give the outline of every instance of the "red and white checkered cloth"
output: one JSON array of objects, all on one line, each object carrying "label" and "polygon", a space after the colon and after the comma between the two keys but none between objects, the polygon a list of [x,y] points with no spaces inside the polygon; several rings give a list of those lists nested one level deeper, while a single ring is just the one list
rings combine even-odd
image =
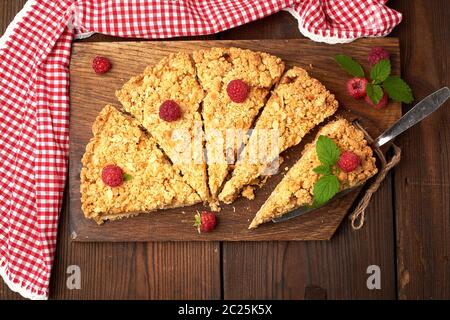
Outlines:
[{"label": "red and white checkered cloth", "polygon": [[86,36],[94,32],[124,37],[139,37],[151,39],[211,34],[256,20],[281,10],[286,9],[297,18],[301,33],[314,40],[331,43],[346,42],[362,37],[387,35],[401,20],[401,14],[388,8],[383,0],[352,1],[348,0],[172,0],[29,0],[0,40],[0,274],[11,289],[28,298],[37,299],[47,299],[49,292],[49,280],[55,252],[58,222],[66,176],[68,152],[69,90],[68,72],[71,44],[74,37]]}]

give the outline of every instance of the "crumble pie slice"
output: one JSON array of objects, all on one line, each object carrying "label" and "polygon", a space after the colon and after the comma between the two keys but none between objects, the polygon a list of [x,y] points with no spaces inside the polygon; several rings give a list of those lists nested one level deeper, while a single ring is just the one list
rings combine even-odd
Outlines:
[{"label": "crumble pie slice", "polygon": [[[154,137],[158,144],[170,159],[176,169],[180,170],[185,180],[200,196],[203,201],[209,201],[209,191],[207,183],[206,164],[204,157],[203,146],[204,139],[201,116],[198,112],[204,93],[197,80],[192,59],[187,53],[175,53],[164,58],[155,66],[148,66],[143,73],[130,79],[120,90],[116,91],[116,95],[126,111],[136,118],[149,133]],[[168,100],[173,100],[181,107],[181,117],[177,120],[168,122],[160,118],[159,111],[161,104]]]},{"label": "crumble pie slice", "polygon": [[374,157],[371,149],[364,137],[364,133],[352,125],[345,119],[339,119],[326,125],[320,129],[315,140],[305,147],[301,157],[291,169],[287,173],[257,213],[250,225],[249,229],[256,228],[257,226],[274,218],[279,217],[293,210],[306,205],[312,205],[313,201],[313,188],[320,176],[312,170],[321,164],[317,156],[316,149],[316,143],[320,135],[328,136],[329,138],[333,139],[341,151],[351,151],[357,155],[360,160],[360,164],[354,171],[347,173],[341,170],[337,175],[340,182],[340,191],[360,185],[377,173],[377,170]]},{"label": "crumble pie slice", "polygon": [[232,203],[244,187],[252,184],[264,175],[269,175],[278,168],[279,154],[290,147],[297,145],[308,132],[327,118],[335,113],[338,107],[338,102],[332,94],[317,79],[311,78],[305,70],[299,67],[293,67],[284,74],[268,101],[256,123],[255,128],[247,144],[242,152],[230,179],[225,184],[219,196],[219,200],[228,203]]},{"label": "crumble pie slice", "polygon": [[[245,141],[247,133],[259,111],[264,106],[268,94],[273,85],[278,82],[284,70],[284,63],[280,58],[266,53],[247,50],[232,47],[230,48],[213,48],[195,51],[193,57],[199,81],[205,92],[205,97],[203,101],[202,115],[206,137],[206,147],[208,167],[208,183],[212,198],[216,201],[220,189],[229,172],[231,166],[235,164],[236,153]],[[249,88],[247,98],[242,102],[233,102],[227,92],[227,85],[234,80],[243,81]]]},{"label": "crumble pie slice", "polygon": [[[92,128],[93,136],[87,145],[82,161],[80,180],[80,185],[82,209],[86,218],[94,219],[100,225],[106,220],[114,220],[160,209],[188,206],[201,202],[200,198],[192,188],[186,184],[157,146],[153,138],[139,128],[137,121],[123,114],[114,107],[107,104],[97,117]],[[124,172],[131,177],[117,187],[109,187],[102,180],[102,169],[106,166],[113,164],[121,167]]]}]

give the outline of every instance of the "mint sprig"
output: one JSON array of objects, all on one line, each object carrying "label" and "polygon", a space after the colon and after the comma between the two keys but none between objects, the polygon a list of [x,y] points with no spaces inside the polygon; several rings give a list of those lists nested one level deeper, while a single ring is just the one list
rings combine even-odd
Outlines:
[{"label": "mint sprig", "polygon": [[382,87],[380,85],[369,83],[367,83],[366,86],[366,93],[367,95],[372,101],[375,105],[379,103],[384,94]]},{"label": "mint sprig", "polygon": [[335,144],[333,140],[323,135],[320,135],[316,144],[316,149],[319,161],[324,165],[332,166],[333,165],[338,161],[340,155],[340,151],[336,144]]},{"label": "mint sprig", "polygon": [[[391,76],[391,72],[392,70],[390,60],[386,59],[382,59],[378,63],[374,65],[370,71],[370,81],[366,86],[366,94],[375,105],[379,103],[384,94],[383,90],[387,92],[388,96],[394,101],[406,103],[410,103],[414,100],[411,89],[406,82],[397,76]],[[350,57],[346,55],[341,54],[334,57],[336,61],[346,72],[355,77],[364,78],[364,71],[361,65]]]},{"label": "mint sprig", "polygon": [[340,156],[340,150],[333,140],[323,135],[320,135],[316,144],[316,152],[321,165],[313,169],[314,172],[322,175],[313,187],[314,206],[320,206],[328,201],[339,191],[340,187],[339,181],[334,173],[337,171],[336,164]]},{"label": "mint sprig", "polygon": [[364,72],[362,66],[357,62],[350,57],[345,55],[336,55],[335,58],[336,62],[347,72],[351,75],[355,77],[363,78],[364,76]]},{"label": "mint sprig", "polygon": [[340,185],[338,178],[334,175],[325,175],[319,178],[319,179],[314,186],[313,190],[314,200],[314,205],[320,205],[325,203],[331,199],[339,191]]},{"label": "mint sprig", "polygon": [[332,171],[330,166],[328,165],[321,165],[313,169],[314,172],[319,174],[326,175],[332,174]]},{"label": "mint sprig", "polygon": [[126,181],[130,181],[132,179],[132,175],[125,173],[123,175],[123,180]]},{"label": "mint sprig", "polygon": [[407,103],[411,103],[414,100],[411,89],[406,82],[397,76],[389,76],[383,83],[383,87],[386,91],[391,99],[395,101]]},{"label": "mint sprig", "polygon": [[385,59],[383,59],[373,66],[370,72],[370,76],[373,84],[378,84],[382,83],[387,79],[391,72],[391,64],[389,60]]}]

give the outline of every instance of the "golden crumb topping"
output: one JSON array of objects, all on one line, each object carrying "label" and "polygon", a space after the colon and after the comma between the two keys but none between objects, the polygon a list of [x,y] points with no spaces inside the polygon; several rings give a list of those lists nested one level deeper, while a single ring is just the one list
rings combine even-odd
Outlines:
[{"label": "golden crumb topping", "polygon": [[260,224],[281,216],[295,209],[305,205],[311,205],[313,202],[313,188],[320,176],[312,170],[320,164],[316,151],[316,143],[319,136],[324,135],[334,140],[341,151],[351,151],[357,155],[361,161],[359,166],[353,171],[349,173],[341,171],[338,176],[341,191],[362,184],[368,179],[377,173],[377,170],[374,157],[371,149],[364,137],[364,133],[352,125],[345,119],[339,119],[324,126],[318,133],[316,139],[305,147],[301,157],[297,162],[287,173],[260,209],[251,223],[249,228],[255,228]]},{"label": "golden crumb topping", "polygon": [[[328,117],[334,114],[338,107],[338,103],[334,96],[317,79],[311,78],[303,68],[293,67],[284,74],[268,101],[256,123],[255,129],[241,155],[241,159],[237,162],[231,179],[226,182],[222,191],[219,196],[220,200],[226,203],[231,203],[239,194],[243,187],[266,172],[268,166],[273,166],[279,154],[290,147],[297,145],[308,132]],[[262,145],[261,141],[266,143],[268,139],[260,139],[261,132],[276,137],[274,142]],[[265,161],[252,161],[254,150],[263,157],[257,159]]]},{"label": "golden crumb topping", "polygon": [[[264,106],[268,94],[272,86],[279,80],[284,69],[284,63],[280,58],[264,53],[241,49],[233,48],[214,48],[196,51],[193,54],[198,78],[206,94],[203,103],[202,115],[206,134],[206,150],[208,157],[208,168],[209,186],[212,197],[217,198],[218,192],[228,174],[230,165],[234,164],[235,154],[244,141],[229,133],[241,131],[246,135],[260,109]],[[227,94],[227,84],[233,80],[243,80],[250,88],[247,99],[240,103],[233,102]],[[233,154],[233,158],[227,157],[227,152]]]},{"label": "golden crumb topping", "polygon": [[[190,186],[186,184],[157,146],[153,138],[142,131],[136,121],[116,110],[113,106],[106,105],[96,119],[92,127],[93,137],[87,145],[85,154],[82,159],[82,165],[80,186],[82,209],[86,217],[93,219],[99,224],[108,219],[115,219],[160,209],[192,205],[201,201],[197,194]],[[101,174],[103,168],[110,164],[117,165],[130,177],[118,187],[109,187],[102,181]]]},{"label": "golden crumb topping", "polygon": [[[203,143],[204,139],[201,116],[198,111],[204,95],[203,91],[197,80],[192,59],[187,53],[175,53],[164,58],[155,66],[146,68],[143,74],[132,78],[115,94],[126,111],[135,117],[156,140],[158,144],[168,156],[176,168],[180,170],[186,181],[200,196],[205,201],[209,199],[209,194],[206,176],[206,165],[203,152]],[[175,121],[168,122],[161,119],[159,115],[159,108],[166,100],[174,100],[181,108],[181,118]]]}]

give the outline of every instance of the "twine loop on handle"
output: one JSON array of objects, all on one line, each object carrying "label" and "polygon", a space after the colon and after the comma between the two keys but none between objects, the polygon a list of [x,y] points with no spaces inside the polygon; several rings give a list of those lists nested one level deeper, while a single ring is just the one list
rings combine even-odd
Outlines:
[{"label": "twine loop on handle", "polygon": [[384,180],[387,174],[392,168],[398,164],[401,158],[401,150],[398,146],[393,143],[390,144],[390,146],[393,150],[393,155],[389,161],[387,161],[384,154],[380,148],[374,146],[374,140],[368,133],[360,124],[358,121],[354,121],[354,123],[359,129],[363,131],[367,140],[371,145],[381,162],[381,168],[375,179],[368,188],[356,207],[350,216],[351,225],[354,230],[357,230],[363,227],[365,220],[365,211],[370,201],[372,196],[379,188],[381,184]]}]

